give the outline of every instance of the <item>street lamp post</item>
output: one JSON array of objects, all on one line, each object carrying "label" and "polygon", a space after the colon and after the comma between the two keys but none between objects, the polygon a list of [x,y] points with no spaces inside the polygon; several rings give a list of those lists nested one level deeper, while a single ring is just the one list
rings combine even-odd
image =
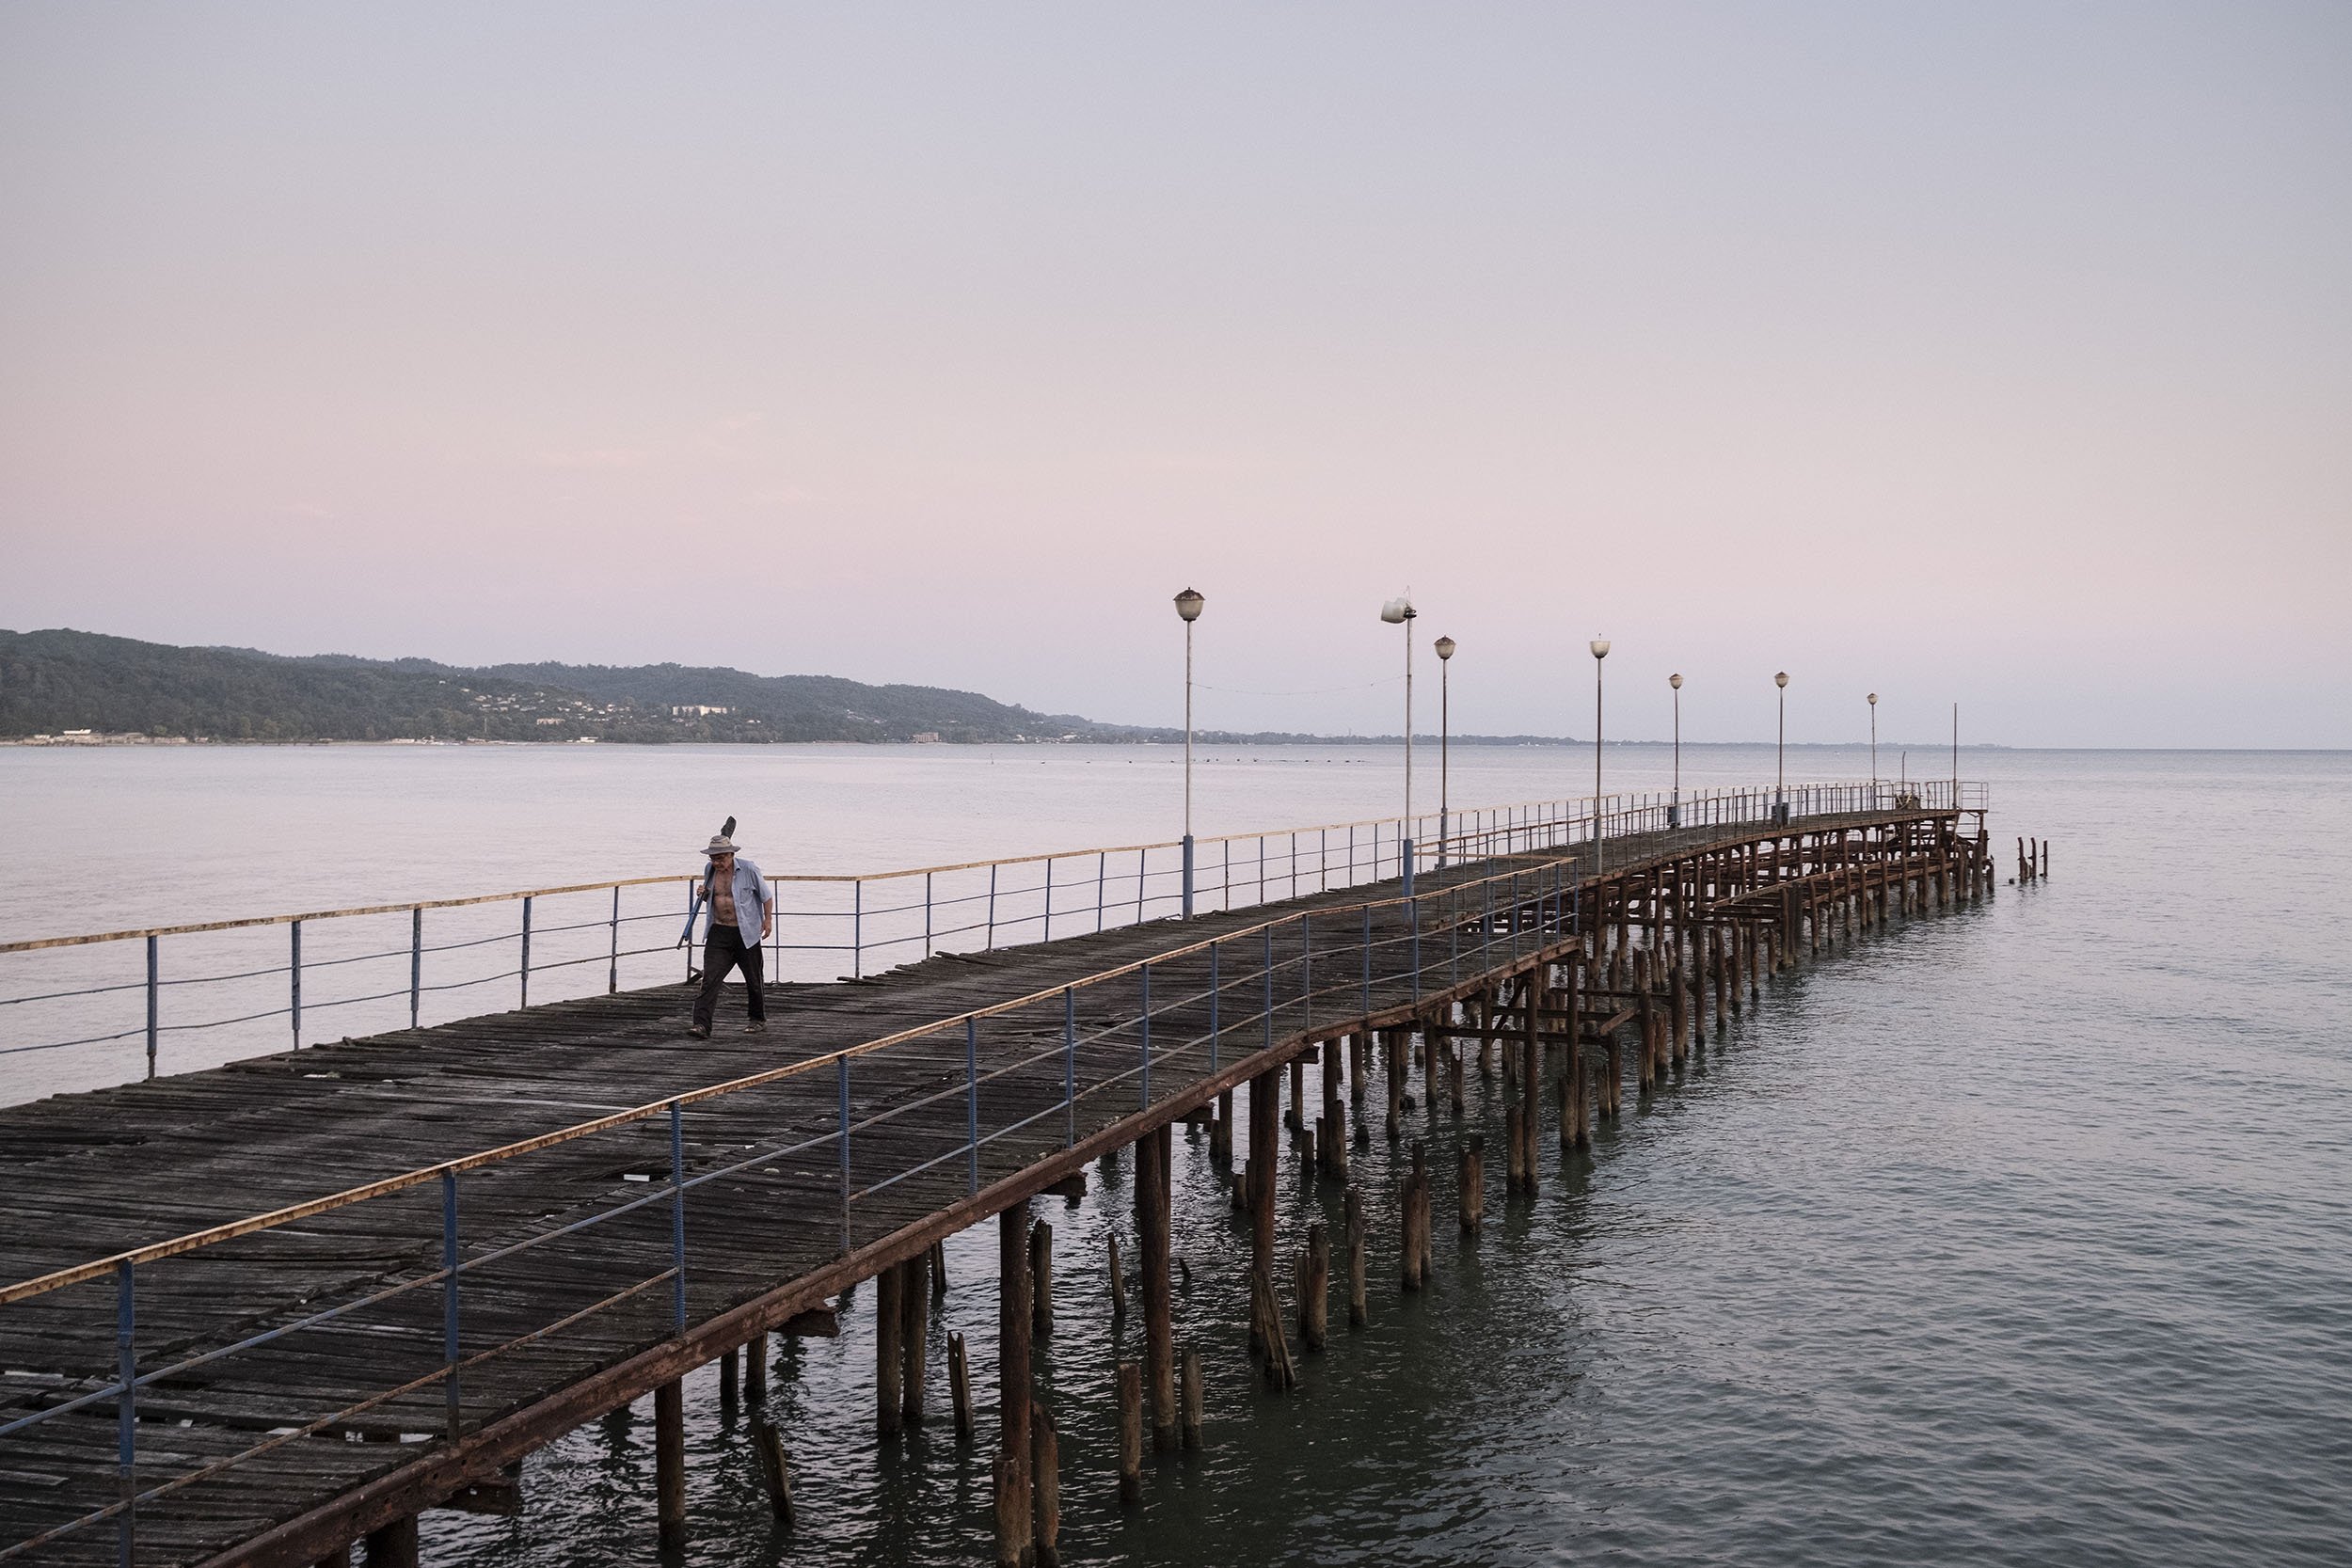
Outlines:
[{"label": "street lamp post", "polygon": [[1669,683],[1673,692],[1673,736],[1674,739],[1673,763],[1673,788],[1669,810],[1669,828],[1679,828],[1679,692],[1683,684],[1683,677],[1677,673],[1670,674]]},{"label": "street lamp post", "polygon": [[1411,813],[1412,774],[1412,622],[1418,615],[1407,596],[1400,596],[1383,605],[1380,617],[1384,623],[1404,625],[1406,628],[1405,689],[1405,761],[1404,813],[1399,834],[1400,869],[1406,895],[1410,895],[1412,879]]},{"label": "street lamp post", "polygon": [[1450,636],[1441,636],[1432,644],[1441,663],[1440,804],[1438,864],[1441,870],[1447,864],[1450,830],[1450,662],[1457,644]]},{"label": "street lamp post", "polygon": [[1788,819],[1788,807],[1785,793],[1785,694],[1789,676],[1785,671],[1776,673],[1774,679],[1779,691],[1779,721],[1776,763],[1775,824],[1785,824]]},{"label": "street lamp post", "polygon": [[1204,596],[1189,586],[1174,597],[1175,608],[1184,625],[1185,651],[1184,678],[1184,813],[1182,848],[1182,916],[1188,920],[1194,915],[1195,847],[1192,821],[1193,683],[1193,626],[1204,606]]},{"label": "street lamp post", "polygon": [[1870,692],[1866,696],[1869,708],[1871,773],[1873,789],[1871,809],[1877,809],[1878,777],[1876,725],[1875,709],[1879,700],[1876,692]]},{"label": "street lamp post", "polygon": [[1593,832],[1596,872],[1603,868],[1603,818],[1601,799],[1602,782],[1602,662],[1610,652],[1611,643],[1607,639],[1594,638],[1588,645],[1596,663],[1596,710],[1594,816]]}]

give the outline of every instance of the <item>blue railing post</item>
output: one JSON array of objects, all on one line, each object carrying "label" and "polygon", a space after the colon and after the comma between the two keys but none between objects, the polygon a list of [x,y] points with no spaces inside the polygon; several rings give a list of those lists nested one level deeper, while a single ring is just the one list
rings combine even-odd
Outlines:
[{"label": "blue railing post", "polygon": [[850,1250],[850,1057],[845,1053],[836,1058],[837,1100],[837,1135],[839,1147],[839,1191],[841,1243],[844,1254]]},{"label": "blue railing post", "polygon": [[159,1038],[159,938],[151,934],[146,938],[146,1047],[147,1064],[146,1076],[151,1080],[156,1076]]},{"label": "blue railing post", "polygon": [[933,872],[926,871],[924,879],[925,896],[924,907],[924,955],[927,958],[932,954],[934,926]]},{"label": "blue railing post", "polygon": [[686,882],[689,921],[686,928],[684,944],[686,978],[691,981],[694,975],[694,952],[691,941],[691,926],[693,918],[696,884],[691,877]]},{"label": "blue railing post", "polygon": [[525,896],[522,902],[519,976],[520,984],[518,1006],[527,1008],[530,974],[530,958],[533,900],[531,896]]},{"label": "blue railing post", "polygon": [[1097,897],[1097,922],[1096,928],[1098,933],[1104,929],[1106,882],[1107,852],[1102,850],[1098,855]]},{"label": "blue railing post", "polygon": [[118,1557],[122,1568],[129,1568],[135,1560],[136,1495],[136,1370],[134,1265],[126,1259],[117,1265],[118,1451],[118,1494],[121,1508],[118,1528]]},{"label": "blue railing post", "polygon": [[1400,838],[1400,859],[1403,895],[1408,899],[1413,896],[1416,843],[1410,838]]},{"label": "blue railing post", "polygon": [[1367,903],[1362,909],[1362,1001],[1364,1013],[1368,1017],[1372,1010],[1373,950],[1372,936],[1372,907]]},{"label": "blue railing post", "polygon": [[1216,1070],[1218,1060],[1219,1008],[1221,990],[1219,974],[1219,951],[1217,942],[1214,939],[1209,945],[1210,973],[1209,983],[1209,1068],[1212,1074]]},{"label": "blue railing post", "polygon": [[978,1187],[978,1121],[977,1052],[977,1016],[966,1019],[967,1120],[967,1174],[968,1191],[976,1195]]},{"label": "blue railing post", "polygon": [[1053,856],[1049,854],[1044,858],[1042,925],[1041,941],[1051,942],[1051,927],[1053,887]]},{"label": "blue railing post", "polygon": [[863,879],[853,880],[852,940],[852,978],[862,978],[862,905]]},{"label": "blue railing post", "polygon": [[1194,917],[1195,877],[1195,838],[1188,832],[1182,838],[1182,893],[1181,907],[1182,918],[1188,920]]},{"label": "blue railing post", "polygon": [[1412,974],[1412,997],[1417,1004],[1420,999],[1422,990],[1418,899],[1408,896],[1406,900],[1408,918],[1408,959]]},{"label": "blue railing post", "polygon": [[670,1103],[670,1133],[673,1199],[673,1292],[674,1323],[676,1333],[683,1335],[687,1323],[686,1272],[686,1197],[683,1168],[682,1101],[674,1099]]},{"label": "blue railing post", "polygon": [[294,1048],[299,1050],[301,1043],[301,974],[302,968],[301,939],[302,922],[298,918],[290,923],[290,1003],[291,1023]]},{"label": "blue railing post", "polygon": [[[608,994],[617,994],[618,926],[620,915],[621,889],[616,883],[612,891],[612,908],[609,927]],[[777,927],[779,936],[779,954],[782,926],[780,921]],[[421,909],[418,912],[421,932]]]},{"label": "blue railing post", "polygon": [[1074,1053],[1076,1037],[1074,1020],[1074,988],[1065,986],[1064,990],[1063,1054],[1066,1123],[1066,1147],[1074,1146],[1075,1138],[1074,1113]]},{"label": "blue railing post", "polygon": [[444,1352],[446,1373],[445,1397],[448,1438],[456,1442],[461,1429],[459,1352],[459,1262],[457,1181],[454,1170],[442,1171],[442,1249],[445,1276],[444,1306]]},{"label": "blue railing post", "polygon": [[986,948],[993,952],[997,895],[998,866],[993,862],[989,868],[989,888],[986,906],[987,915]]},{"label": "blue railing post", "polygon": [[1270,924],[1263,928],[1264,985],[1264,1046],[1270,1050],[1274,1042],[1274,980],[1272,927]]},{"label": "blue railing post", "polygon": [[1302,1027],[1312,1030],[1311,942],[1311,911],[1302,911],[1300,917],[1302,946],[1302,1003],[1305,1014]]},{"label": "blue railing post", "polygon": [[1150,1101],[1151,1031],[1150,963],[1146,960],[1139,969],[1140,998],[1140,1108],[1149,1110]]}]

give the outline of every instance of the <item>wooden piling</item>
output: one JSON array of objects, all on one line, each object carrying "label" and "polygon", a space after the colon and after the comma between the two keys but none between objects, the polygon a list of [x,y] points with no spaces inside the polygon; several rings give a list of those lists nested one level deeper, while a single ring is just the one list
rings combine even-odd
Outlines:
[{"label": "wooden piling", "polygon": [[1472,1132],[1460,1148],[1457,1179],[1459,1228],[1465,1234],[1475,1236],[1483,1234],[1484,1194],[1484,1135]]},{"label": "wooden piling", "polygon": [[1028,1253],[1030,1282],[1032,1332],[1035,1337],[1051,1336],[1054,1321],[1053,1291],[1053,1230],[1051,1225],[1040,1220],[1031,1229]]},{"label": "wooden piling", "polygon": [[1182,1352],[1179,1358],[1180,1389],[1183,1411],[1183,1446],[1187,1450],[1199,1450],[1203,1445],[1203,1393],[1200,1357],[1198,1349],[1188,1345]]},{"label": "wooden piling", "polygon": [[1540,1018],[1546,998],[1537,974],[1531,970],[1523,982],[1522,1002],[1524,1027],[1519,1054],[1520,1087],[1518,1099],[1520,1111],[1518,1165],[1518,1190],[1524,1196],[1535,1197],[1539,1187],[1537,1147],[1539,1133],[1542,1061]]},{"label": "wooden piling", "polygon": [[384,1525],[365,1537],[363,1560],[368,1568],[419,1568],[418,1517],[414,1514],[405,1514]]},{"label": "wooden piling", "polygon": [[770,1354],[770,1336],[764,1332],[754,1337],[744,1347],[745,1398],[747,1404],[756,1411],[767,1399]]},{"label": "wooden piling", "polygon": [[1116,1231],[1108,1231],[1106,1235],[1107,1267],[1110,1290],[1112,1320],[1115,1326],[1124,1319],[1127,1311],[1127,1297],[1119,1238]]},{"label": "wooden piling", "polygon": [[1404,1091],[1406,1073],[1405,1036],[1401,1030],[1381,1031],[1379,1037],[1384,1046],[1384,1084],[1386,1102],[1386,1133],[1391,1144],[1401,1137]]},{"label": "wooden piling", "polygon": [[1169,1168],[1172,1158],[1171,1128],[1165,1124],[1137,1139],[1136,1203],[1145,1325],[1144,1380],[1151,1409],[1154,1451],[1168,1451],[1177,1445],[1178,1414],[1175,1402],[1169,1253],[1170,1243]]},{"label": "wooden piling", "polygon": [[976,1433],[965,1342],[962,1334],[950,1334],[948,1347],[951,1403],[956,1433],[960,1441],[969,1441]]},{"label": "wooden piling", "polygon": [[1233,1096],[1229,1088],[1217,1096],[1216,1119],[1212,1124],[1210,1149],[1212,1159],[1221,1165],[1230,1166],[1232,1153],[1232,1137]]},{"label": "wooden piling", "polygon": [[900,1336],[901,1366],[901,1411],[903,1426],[911,1429],[922,1425],[926,1418],[926,1397],[928,1334],[931,1298],[931,1255],[928,1250],[901,1265],[903,1278],[899,1292],[902,1322]]},{"label": "wooden piling", "polygon": [[897,1435],[902,1429],[903,1408],[903,1358],[902,1338],[904,1315],[900,1298],[904,1278],[902,1272],[896,1264],[884,1267],[875,1277],[876,1408],[878,1435],[886,1438]]},{"label": "wooden piling", "polygon": [[1142,1501],[1143,1418],[1142,1413],[1142,1369],[1136,1362],[1120,1360],[1116,1367],[1116,1394],[1119,1418],[1120,1443],[1119,1496],[1123,1503],[1133,1506]]},{"label": "wooden piling", "polygon": [[1299,1314],[1302,1341],[1309,1351],[1322,1351],[1327,1338],[1330,1253],[1328,1238],[1324,1223],[1317,1221],[1310,1224],[1299,1287]]},{"label": "wooden piling", "polygon": [[687,1538],[682,1384],[675,1378],[655,1389],[658,1543],[663,1551],[682,1551]]},{"label": "wooden piling", "polygon": [[1305,1130],[1304,1096],[1305,1092],[1304,1072],[1305,1064],[1303,1055],[1292,1056],[1288,1064],[1289,1096],[1284,1117],[1285,1127],[1294,1133],[1301,1132]]},{"label": "wooden piling", "polygon": [[[1427,1175],[1417,1159],[1416,1165],[1401,1185],[1399,1196],[1400,1274],[1402,1288],[1407,1291],[1416,1291],[1422,1288],[1424,1249],[1418,1228],[1422,1211],[1419,1198]],[[1417,1158],[1422,1148],[1417,1142],[1415,1147]]]},{"label": "wooden piling", "polygon": [[739,1351],[736,1348],[729,1348],[722,1353],[720,1359],[720,1395],[723,1409],[731,1408],[738,1402],[739,1386]]},{"label": "wooden piling", "polygon": [[1250,1161],[1253,1170],[1250,1197],[1252,1223],[1251,1271],[1270,1283],[1275,1261],[1276,1175],[1278,1167],[1279,1127],[1277,1116],[1279,1088],[1279,1069],[1267,1069],[1253,1077],[1250,1086]]},{"label": "wooden piling", "polygon": [[1348,1322],[1351,1328],[1363,1328],[1369,1322],[1368,1306],[1366,1225],[1360,1189],[1351,1184],[1344,1194],[1343,1213],[1344,1238],[1346,1245],[1349,1295]]},{"label": "wooden piling", "polygon": [[1296,1372],[1289,1349],[1287,1334],[1271,1277],[1261,1274],[1252,1279],[1252,1312],[1258,1323],[1265,1385],[1278,1392],[1296,1386]]},{"label": "wooden piling", "polygon": [[1036,1562],[1040,1568],[1057,1568],[1060,1560],[1058,1550],[1059,1513],[1057,1430],[1049,1412],[1034,1402],[1030,1413],[1030,1471],[1032,1486],[1032,1536]]},{"label": "wooden piling", "polygon": [[1523,1132],[1524,1111],[1518,1102],[1505,1105],[1506,1194],[1519,1194],[1524,1188],[1524,1144]]},{"label": "wooden piling", "polygon": [[996,1560],[1001,1568],[1020,1568],[1032,1560],[1034,1546],[1029,1462],[1032,1384],[1026,1204],[1020,1202],[999,1213],[999,1443],[997,1455]]},{"label": "wooden piling", "polygon": [[788,1465],[778,1430],[767,1418],[764,1412],[755,1408],[752,1413],[750,1424],[751,1444],[764,1493],[768,1498],[772,1519],[788,1529],[795,1521]]},{"label": "wooden piling", "polygon": [[[1343,1146],[1344,1141],[1341,1067],[1343,1045],[1342,1039],[1335,1037],[1322,1041],[1320,1052],[1321,1124],[1317,1144],[1327,1173],[1332,1167],[1330,1145],[1335,1135]],[[1344,1153],[1340,1157],[1341,1170],[1343,1176]]]}]

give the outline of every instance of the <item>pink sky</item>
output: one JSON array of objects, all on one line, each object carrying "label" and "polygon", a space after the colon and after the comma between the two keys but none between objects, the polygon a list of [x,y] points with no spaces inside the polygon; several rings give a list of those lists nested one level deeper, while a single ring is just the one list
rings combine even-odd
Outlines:
[{"label": "pink sky", "polygon": [[2341,6],[1104,7],[11,6],[0,21],[0,626],[453,660],[686,661],[962,686],[1043,708],[1140,722],[1179,717],[1177,589],[1202,589],[1200,721],[1229,728],[1395,729],[1400,649],[1377,605],[1409,586],[1424,636],[1454,634],[1457,729],[1587,733],[1593,632],[1610,635],[1613,731],[1662,736],[1668,671],[1684,672],[1686,736],[1769,737],[1774,669],[1790,670],[1790,738],[1852,739],[1875,688],[1888,736],[1937,739],[1957,699],[1973,737],[2021,744],[2352,745],[2352,10]]}]

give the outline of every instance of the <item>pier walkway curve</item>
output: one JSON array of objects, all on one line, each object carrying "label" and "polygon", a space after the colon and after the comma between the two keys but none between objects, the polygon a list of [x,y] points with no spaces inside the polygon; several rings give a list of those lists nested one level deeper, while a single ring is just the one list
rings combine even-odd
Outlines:
[{"label": "pier walkway curve", "polygon": [[[1956,784],[1868,792],[1800,816],[1744,793],[1664,810],[1477,829],[1402,855],[1406,876],[1263,905],[913,962],[873,976],[772,988],[767,1034],[690,1038],[691,987],[672,983],[304,1049],[0,1111],[0,1562],[291,1563],[413,1560],[416,1514],[433,1507],[495,1507],[522,1457],[616,1405],[656,1394],[663,1531],[684,1528],[675,1385],[684,1373],[794,1325],[821,1326],[838,1292],[870,1277],[914,1319],[940,1240],[1001,1216],[1008,1270],[997,1479],[999,1555],[1025,1561],[1049,1533],[1025,1390],[1026,1200],[1136,1145],[1146,1335],[1137,1389],[1156,1442],[1185,1425],[1168,1314],[1167,1127],[1206,1118],[1213,1150],[1231,1158],[1242,1090],[1252,1290],[1267,1300],[1269,1378],[1287,1353],[1275,1290],[1274,1177],[1281,1073],[1321,1170],[1344,1181],[1347,1144],[1371,1134],[1364,1085],[1384,1083],[1388,1136],[1416,1062],[1433,1096],[1466,1051],[1502,1064],[1516,1097],[1504,1157],[1510,1192],[1534,1190],[1547,1118],[1564,1150],[1679,1063],[1771,971],[1867,924],[1989,895],[1995,877],[1981,806]],[[1311,1130],[1300,1101],[1300,1063],[1320,1062],[1323,1103]],[[919,1320],[905,1362],[923,1399]]]}]

